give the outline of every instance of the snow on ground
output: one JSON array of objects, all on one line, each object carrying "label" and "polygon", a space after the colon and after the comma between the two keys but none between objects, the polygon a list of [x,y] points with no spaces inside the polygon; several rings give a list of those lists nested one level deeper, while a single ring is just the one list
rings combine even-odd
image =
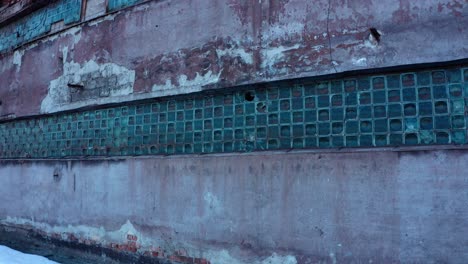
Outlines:
[{"label": "snow on ground", "polygon": [[58,263],[47,259],[47,258],[40,256],[28,254],[23,253],[4,246],[0,245],[0,264],[58,264]]}]

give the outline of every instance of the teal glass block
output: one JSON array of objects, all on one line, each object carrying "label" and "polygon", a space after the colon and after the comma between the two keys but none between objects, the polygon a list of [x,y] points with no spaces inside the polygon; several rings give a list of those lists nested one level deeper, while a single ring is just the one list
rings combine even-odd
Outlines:
[{"label": "teal glass block", "polygon": [[419,86],[424,85],[430,85],[431,83],[431,73],[429,72],[420,72],[416,74],[417,82],[417,83]]},{"label": "teal glass block", "polygon": [[358,88],[358,90],[362,91],[369,90],[370,90],[371,86],[370,81],[368,78],[361,78],[357,80]]},{"label": "teal glass block", "polygon": [[437,132],[436,137],[436,143],[439,144],[449,144],[450,142],[450,137],[448,133],[446,132]]}]

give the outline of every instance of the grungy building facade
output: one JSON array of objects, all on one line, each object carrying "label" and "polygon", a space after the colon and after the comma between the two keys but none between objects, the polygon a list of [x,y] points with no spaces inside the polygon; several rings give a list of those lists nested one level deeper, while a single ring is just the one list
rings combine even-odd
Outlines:
[{"label": "grungy building facade", "polygon": [[468,117],[468,2],[464,0],[361,0],[210,0],[66,0],[44,1],[20,0],[0,2],[0,230],[3,235],[38,237],[46,241],[112,256],[134,263],[259,263],[468,263]]}]

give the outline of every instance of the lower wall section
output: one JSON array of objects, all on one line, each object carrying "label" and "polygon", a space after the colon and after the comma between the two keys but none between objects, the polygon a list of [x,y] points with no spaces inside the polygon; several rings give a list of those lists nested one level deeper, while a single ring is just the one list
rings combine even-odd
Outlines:
[{"label": "lower wall section", "polygon": [[184,156],[157,157],[114,160],[47,161],[0,161],[0,218],[3,226],[30,228],[57,239],[101,246],[123,251],[186,263],[315,263],[319,262],[430,263],[437,262],[466,263],[468,259],[466,248],[468,241],[468,210],[466,204],[468,197],[468,151],[464,150],[436,151],[337,153],[259,153],[228,155]]}]

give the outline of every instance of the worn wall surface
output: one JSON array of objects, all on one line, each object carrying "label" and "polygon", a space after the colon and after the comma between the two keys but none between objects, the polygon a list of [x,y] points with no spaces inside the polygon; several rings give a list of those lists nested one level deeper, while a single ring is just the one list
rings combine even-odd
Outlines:
[{"label": "worn wall surface", "polygon": [[[25,229],[49,238],[182,263],[210,264],[381,263],[467,263],[467,156],[466,145],[468,105],[468,2],[463,0],[367,0],[363,1],[331,0],[304,1],[300,0],[170,0],[146,1],[124,0],[58,0],[0,28],[0,90],[0,227]],[[372,74],[356,73],[315,78],[322,75],[373,68]],[[398,71],[378,68],[404,65]],[[421,69],[418,63],[437,63]],[[403,144],[408,151],[393,152]]]},{"label": "worn wall surface", "polygon": [[466,207],[468,182],[466,176],[468,157],[466,150],[440,151],[335,153],[273,153],[215,156],[169,157],[110,160],[42,161],[27,162],[1,161],[0,216],[3,225],[22,225],[40,229],[44,233],[66,240],[79,240],[128,251],[154,254],[161,258],[190,257],[215,263],[443,263],[465,263],[468,258],[466,250],[468,228]]},{"label": "worn wall surface", "polygon": [[[1,55],[0,62],[0,96],[2,100],[0,115],[14,117],[70,109],[86,105],[197,91],[204,89],[304,76],[312,76],[349,70],[461,59],[467,57],[467,19],[468,5],[466,1],[450,0],[410,1],[336,1],[243,1],[225,0],[209,1],[195,0],[189,1],[169,0],[144,3],[73,27]],[[96,94],[79,103],[63,96],[66,89],[89,89],[88,84],[80,77],[92,72],[102,76],[108,67],[119,70],[113,73],[126,75],[130,73],[136,75],[129,92],[119,93],[118,88],[114,96]],[[375,28],[381,36],[379,43],[370,34],[369,28]],[[99,1],[91,1],[92,5],[99,6]],[[56,98],[50,101],[44,99],[50,97]]]}]

